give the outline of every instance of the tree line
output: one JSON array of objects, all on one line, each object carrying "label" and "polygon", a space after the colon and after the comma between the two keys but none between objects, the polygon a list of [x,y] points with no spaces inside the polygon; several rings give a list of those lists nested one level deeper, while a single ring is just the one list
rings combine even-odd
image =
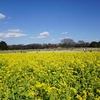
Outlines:
[{"label": "tree line", "polygon": [[16,45],[17,44],[10,45],[6,45],[8,44],[4,41],[1,41],[0,44],[0,50],[20,50],[35,49],[48,49],[52,48],[50,49],[55,48],[60,48],[58,47],[62,48],[66,48],[79,47],[79,48],[82,47],[91,47],[100,48],[100,40],[99,42],[93,41],[91,43],[87,42],[85,42],[82,40],[80,40],[76,43],[73,39],[67,38],[64,39],[63,40],[62,38],[61,43],[56,44],[52,43],[54,44],[51,43],[45,44],[34,43],[25,45],[24,44],[20,44]]}]

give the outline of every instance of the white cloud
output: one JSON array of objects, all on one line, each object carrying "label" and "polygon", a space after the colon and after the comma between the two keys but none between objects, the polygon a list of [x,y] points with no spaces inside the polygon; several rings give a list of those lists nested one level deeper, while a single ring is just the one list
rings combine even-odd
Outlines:
[{"label": "white cloud", "polygon": [[43,32],[39,34],[39,35],[35,37],[33,36],[29,38],[33,39],[39,39],[44,38],[48,36],[49,36],[49,32]]},{"label": "white cloud", "polygon": [[68,32],[62,32],[62,34],[68,34]]},{"label": "white cloud", "polygon": [[0,19],[2,19],[6,17],[6,16],[1,13],[0,14]]},{"label": "white cloud", "polygon": [[25,36],[27,35],[22,33],[21,34],[22,30],[16,29],[11,29],[13,30],[9,30],[6,32],[2,32],[0,33],[0,37],[7,38],[18,37]]},{"label": "white cloud", "polygon": [[49,36],[49,32],[43,32],[42,34],[41,32],[37,38],[44,38],[48,36]]}]

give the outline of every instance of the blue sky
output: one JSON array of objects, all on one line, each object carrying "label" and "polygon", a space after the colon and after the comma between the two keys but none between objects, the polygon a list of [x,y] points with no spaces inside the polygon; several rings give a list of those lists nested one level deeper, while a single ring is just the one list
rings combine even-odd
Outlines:
[{"label": "blue sky", "polygon": [[0,0],[0,41],[4,41],[8,44],[22,44],[39,43],[43,44],[44,43],[60,43],[61,39],[66,38],[70,38],[74,40],[76,42],[79,40],[83,40],[86,42],[96,41],[100,41],[100,0]]}]

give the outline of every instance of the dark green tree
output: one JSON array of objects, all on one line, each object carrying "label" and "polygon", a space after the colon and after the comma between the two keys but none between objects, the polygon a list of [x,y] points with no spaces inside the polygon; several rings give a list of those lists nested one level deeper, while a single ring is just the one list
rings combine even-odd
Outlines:
[{"label": "dark green tree", "polygon": [[100,40],[98,43],[98,47],[100,47]]},{"label": "dark green tree", "polygon": [[99,47],[99,42],[93,41],[92,41],[89,46],[90,47]]},{"label": "dark green tree", "polygon": [[8,48],[7,43],[5,41],[1,41],[0,44],[0,50],[7,50]]}]

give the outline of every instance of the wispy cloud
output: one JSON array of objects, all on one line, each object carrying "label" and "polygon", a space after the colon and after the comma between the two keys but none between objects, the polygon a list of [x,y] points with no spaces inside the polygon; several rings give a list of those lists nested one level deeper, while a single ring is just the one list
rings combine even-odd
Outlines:
[{"label": "wispy cloud", "polygon": [[99,39],[95,39],[95,41],[99,41]]},{"label": "wispy cloud", "polygon": [[68,34],[68,32],[62,32],[62,34]]},{"label": "wispy cloud", "polygon": [[9,29],[8,32],[14,33],[18,33],[22,32],[22,30],[16,29]]},{"label": "wispy cloud", "polygon": [[54,39],[50,40],[53,42],[56,40]]},{"label": "wispy cloud", "polygon": [[26,34],[18,33],[8,33],[3,36],[6,38],[17,37],[26,36]]},{"label": "wispy cloud", "polygon": [[29,37],[32,39],[36,39],[36,37]]},{"label": "wispy cloud", "polygon": [[4,14],[0,13],[0,19],[2,19],[6,17]]},{"label": "wispy cloud", "polygon": [[9,22],[4,22],[4,24],[7,24]]},{"label": "wispy cloud", "polygon": [[8,19],[11,19],[11,17],[8,17]]},{"label": "wispy cloud", "polygon": [[10,30],[6,31],[8,32],[0,32],[0,37],[5,38],[13,38],[16,37],[14,38],[19,37],[26,36],[26,34],[24,34],[23,35],[22,30],[16,29],[12,29]]},{"label": "wispy cloud", "polygon": [[71,39],[71,37],[66,37],[62,38],[59,38],[59,40],[66,39]]},{"label": "wispy cloud", "polygon": [[54,30],[51,31],[54,32]]}]

